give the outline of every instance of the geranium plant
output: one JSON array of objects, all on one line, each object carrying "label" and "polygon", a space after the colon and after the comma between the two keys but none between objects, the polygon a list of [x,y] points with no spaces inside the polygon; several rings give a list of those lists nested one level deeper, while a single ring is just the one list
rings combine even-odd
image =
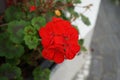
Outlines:
[{"label": "geranium plant", "polygon": [[[81,13],[82,14],[78,14],[78,13],[74,11],[74,4],[81,3],[81,1],[79,0],[5,0],[6,7],[4,12],[0,14],[0,80],[25,80],[30,78],[34,78],[34,80],[49,80],[49,76],[51,67],[53,64],[57,63],[61,63],[66,59],[70,60],[74,58],[78,53],[81,50],[86,50],[83,45],[83,39],[79,40],[78,38],[79,34],[79,32],[75,26],[71,24],[71,21],[76,19],[76,18],[80,16],[82,21],[87,25],[90,25],[89,19]],[[44,65],[44,62],[47,63],[50,61],[50,62],[54,62],[56,63],[51,63],[52,65]],[[66,17],[66,12],[70,13],[70,17]],[[44,61],[47,60],[49,61]]]}]

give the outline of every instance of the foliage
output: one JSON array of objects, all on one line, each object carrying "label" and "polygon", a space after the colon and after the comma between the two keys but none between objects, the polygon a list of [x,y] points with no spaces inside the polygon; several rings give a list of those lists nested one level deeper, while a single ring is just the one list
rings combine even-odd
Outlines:
[{"label": "foliage", "polygon": [[79,42],[79,43],[81,47],[81,51],[87,51],[87,50],[84,45],[84,39],[80,39]]},{"label": "foliage", "polygon": [[5,18],[6,22],[9,22],[15,20],[19,20],[24,17],[25,14],[22,12],[21,8],[16,6],[17,7],[13,6],[10,6],[10,7],[6,9],[5,14]]},{"label": "foliage", "polygon": [[40,29],[40,27],[45,25],[46,23],[46,21],[44,17],[40,16],[41,17],[34,17],[31,22],[34,28],[38,30]]},{"label": "foliage", "polygon": [[14,42],[15,43],[21,43],[23,40],[24,35],[23,34],[23,30],[24,28],[27,24],[28,23],[22,20],[19,21],[15,20],[17,21],[12,21],[8,23],[8,29],[7,30],[10,36],[10,40]]},{"label": "foliage", "polygon": [[9,34],[6,32],[2,33],[0,35],[1,38],[0,39],[0,45],[1,43],[0,48],[0,55],[1,57],[5,57],[9,59],[14,58],[18,58],[22,56],[24,52],[24,48],[23,45],[19,44],[16,44],[12,42],[9,38]]},{"label": "foliage", "polygon": [[[74,11],[74,7],[73,3],[78,4],[76,3],[81,3],[81,0],[7,0],[5,13],[1,14],[0,15],[0,80],[24,80],[25,76],[24,73],[25,75],[24,65],[28,65],[29,68],[31,68],[30,72],[33,73],[34,80],[49,80],[49,76],[50,72],[48,68],[47,69],[43,69],[40,67],[39,66],[39,62],[42,58],[41,53],[42,48],[41,37],[39,37],[38,31],[40,28],[45,26],[47,22],[51,21],[52,17],[60,17],[69,21],[74,18],[75,19],[80,16],[84,24],[89,25],[90,25],[90,21],[89,20],[83,13],[79,14],[78,13]],[[81,46],[81,50],[86,51],[85,47],[83,45],[84,40],[80,40],[79,42]],[[70,17],[66,17],[66,15],[65,11],[70,13],[71,15]],[[1,23],[2,21],[2,25]]]},{"label": "foliage", "polygon": [[[33,72],[34,80],[41,80],[39,79],[44,80],[49,80],[49,78],[50,70],[48,69],[43,69],[39,67],[36,67]],[[47,76],[46,77],[46,75],[47,75]]]},{"label": "foliage", "polygon": [[90,25],[90,23],[89,18],[83,15],[84,14],[79,14],[81,15],[81,18],[84,24],[89,25]]},{"label": "foliage", "polygon": [[11,65],[12,64],[6,63],[4,65],[3,63],[0,67],[0,76],[4,76],[2,78],[6,80],[9,79],[13,80],[16,79],[20,78],[21,76],[21,69],[19,67]]}]

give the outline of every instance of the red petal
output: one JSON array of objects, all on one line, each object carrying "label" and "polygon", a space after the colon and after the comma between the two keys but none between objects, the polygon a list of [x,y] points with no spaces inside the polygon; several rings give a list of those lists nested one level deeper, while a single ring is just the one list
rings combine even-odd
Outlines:
[{"label": "red petal", "polygon": [[50,33],[51,31],[44,27],[42,27],[41,29],[40,27],[39,34],[42,39],[42,43],[43,47],[47,47],[51,44],[52,36]]},{"label": "red petal", "polygon": [[64,38],[60,36],[55,36],[54,39],[54,44],[56,44],[63,45],[64,43]]},{"label": "red petal", "polygon": [[51,45],[52,42],[48,39],[42,39],[42,44],[44,48],[46,48]]},{"label": "red petal", "polygon": [[44,58],[49,60],[53,60],[53,58],[55,54],[53,49],[43,49],[42,54]]},{"label": "red petal", "polygon": [[65,54],[67,59],[73,59],[75,56],[80,50],[80,46],[78,45],[71,45],[73,46],[69,46],[66,50],[66,54]]},{"label": "red petal", "polygon": [[72,59],[75,57],[75,53],[72,52],[72,50],[68,50],[67,48],[66,53],[66,58],[71,60]]},{"label": "red petal", "polygon": [[80,46],[78,45],[71,45],[75,47],[73,48],[71,47],[72,52],[76,54],[80,51]]},{"label": "red petal", "polygon": [[57,52],[56,54],[55,52],[54,61],[57,63],[62,63],[64,60],[64,55],[61,53]]},{"label": "red petal", "polygon": [[66,32],[66,36],[67,34],[69,38],[69,40],[77,40],[78,42],[78,37],[79,35],[78,30],[73,27],[69,28]]},{"label": "red petal", "polygon": [[49,37],[46,32],[48,32],[46,28],[44,27],[43,27],[39,29],[39,33],[40,37],[48,39],[47,38]]}]

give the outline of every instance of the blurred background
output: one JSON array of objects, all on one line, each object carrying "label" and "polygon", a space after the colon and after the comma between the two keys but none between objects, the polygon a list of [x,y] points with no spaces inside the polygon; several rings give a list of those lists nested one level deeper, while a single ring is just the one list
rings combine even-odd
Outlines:
[{"label": "blurred background", "polygon": [[90,68],[90,73],[87,79],[88,80],[120,80],[120,6],[119,2],[120,0],[101,0],[101,3],[99,12],[95,29],[94,34],[92,40],[91,46],[92,50],[92,62]]}]

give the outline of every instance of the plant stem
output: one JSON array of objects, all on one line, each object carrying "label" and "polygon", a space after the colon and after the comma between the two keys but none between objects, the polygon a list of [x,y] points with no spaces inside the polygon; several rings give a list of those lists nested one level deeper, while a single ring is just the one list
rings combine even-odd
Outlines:
[{"label": "plant stem", "polygon": [[4,24],[0,24],[0,28],[1,27],[9,25],[6,23]]},{"label": "plant stem", "polygon": [[40,49],[39,48],[38,46],[37,49],[37,50],[39,54],[38,55],[36,58],[36,60],[40,58],[41,57],[41,53],[42,53]]},{"label": "plant stem", "polygon": [[34,0],[34,4],[36,7],[36,0]]}]

